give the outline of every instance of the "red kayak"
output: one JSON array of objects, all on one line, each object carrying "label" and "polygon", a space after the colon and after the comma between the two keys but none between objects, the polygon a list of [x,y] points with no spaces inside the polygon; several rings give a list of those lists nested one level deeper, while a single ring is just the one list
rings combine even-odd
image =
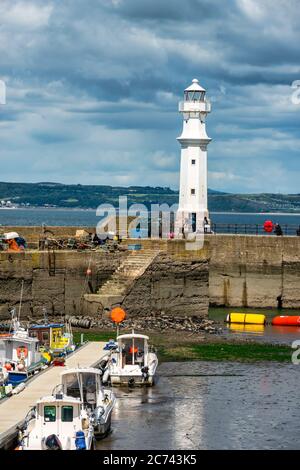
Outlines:
[{"label": "red kayak", "polygon": [[300,316],[277,316],[272,319],[272,325],[285,326],[299,326],[300,328]]}]

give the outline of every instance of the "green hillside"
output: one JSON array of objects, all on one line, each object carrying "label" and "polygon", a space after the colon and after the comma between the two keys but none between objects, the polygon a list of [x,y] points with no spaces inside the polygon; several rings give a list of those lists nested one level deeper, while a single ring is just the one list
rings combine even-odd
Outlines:
[{"label": "green hillside", "polygon": [[[15,205],[22,206],[27,205],[35,207],[48,205],[57,207],[80,208],[94,208],[103,203],[108,203],[118,206],[118,196],[128,196],[128,204],[138,203],[144,204],[148,207],[152,204],[159,204],[166,203],[170,205],[178,202],[178,192],[166,187],[134,186],[126,187],[116,187],[100,185],[68,185],[48,182],[38,183],[12,183],[0,182],[0,201],[10,201]],[[291,212],[300,213],[300,194],[289,195],[275,194],[232,194],[209,190],[209,211],[242,212]]]}]

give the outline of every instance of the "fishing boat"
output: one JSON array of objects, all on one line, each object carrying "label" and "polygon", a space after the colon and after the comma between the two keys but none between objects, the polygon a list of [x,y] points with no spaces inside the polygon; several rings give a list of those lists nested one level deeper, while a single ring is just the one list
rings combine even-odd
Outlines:
[{"label": "fishing boat", "polygon": [[24,425],[19,428],[19,445],[18,450],[93,450],[95,445],[93,420],[90,412],[79,398],[68,396],[59,389],[50,396],[46,396],[37,401],[36,405],[29,413],[25,419]]},{"label": "fishing boat", "polygon": [[150,386],[154,385],[156,371],[158,364],[158,359],[154,350],[148,345],[149,337],[141,334],[137,334],[133,332],[130,334],[125,334],[117,336],[116,348],[111,350],[108,357],[108,366],[110,381],[112,385],[127,385],[131,386],[138,385],[145,385]]},{"label": "fishing boat", "polygon": [[75,350],[75,345],[73,339],[73,335],[71,325],[67,322],[66,324],[62,323],[52,323],[46,322],[42,324],[31,325],[29,329],[29,333],[31,337],[36,337],[41,345],[49,351],[53,357],[58,356],[69,354]]},{"label": "fishing boat", "polygon": [[0,363],[2,367],[4,367],[8,374],[7,382],[15,386],[26,381],[28,377],[36,373],[46,367],[46,362],[43,358],[40,350],[39,340],[29,336],[29,331],[21,326],[15,309],[13,309],[12,314],[10,333],[2,334],[0,338]]},{"label": "fishing boat", "polygon": [[86,408],[90,411],[94,428],[94,431],[96,439],[104,437],[109,433],[111,426],[111,416],[116,401],[115,396],[112,390],[107,388],[103,388],[101,378],[103,373],[98,369],[90,367],[88,368],[79,368],[66,370],[61,374],[62,382],[62,390],[67,395],[75,398],[79,398]]}]

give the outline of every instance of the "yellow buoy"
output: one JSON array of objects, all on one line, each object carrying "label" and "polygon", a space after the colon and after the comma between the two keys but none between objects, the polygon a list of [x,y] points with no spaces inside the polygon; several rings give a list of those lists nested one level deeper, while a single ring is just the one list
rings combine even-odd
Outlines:
[{"label": "yellow buoy", "polygon": [[261,314],[255,314],[235,313],[231,313],[227,315],[226,320],[227,323],[249,324],[251,324],[264,325],[266,321],[266,316]]}]

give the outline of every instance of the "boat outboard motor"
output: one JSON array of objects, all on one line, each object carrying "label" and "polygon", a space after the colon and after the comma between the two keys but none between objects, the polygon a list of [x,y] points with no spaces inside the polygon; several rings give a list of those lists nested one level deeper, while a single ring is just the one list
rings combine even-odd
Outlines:
[{"label": "boat outboard motor", "polygon": [[45,450],[62,450],[62,446],[60,441],[56,435],[55,434],[51,434],[53,435],[50,435],[44,440],[43,445],[45,446]]},{"label": "boat outboard motor", "polygon": [[147,381],[149,377],[149,367],[145,366],[141,368],[141,370],[144,382],[145,381]]}]

